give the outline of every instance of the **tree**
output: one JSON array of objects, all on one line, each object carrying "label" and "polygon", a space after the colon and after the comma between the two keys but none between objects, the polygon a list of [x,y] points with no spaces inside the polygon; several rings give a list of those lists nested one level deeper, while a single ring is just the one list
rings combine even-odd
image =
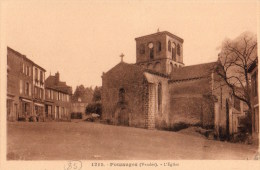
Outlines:
[{"label": "tree", "polygon": [[234,97],[246,103],[249,109],[249,119],[251,119],[251,115],[252,111],[251,102],[250,78],[248,73],[248,69],[250,65],[255,59],[257,56],[257,42],[256,35],[248,32],[245,32],[233,40],[228,39],[224,40],[221,47],[221,51],[219,54],[219,60],[221,64],[217,67],[216,71],[217,73],[225,83],[231,90]]},{"label": "tree", "polygon": [[79,85],[81,86],[77,86],[75,91],[73,95],[72,96],[72,100],[74,101],[78,101],[78,98],[80,98],[82,102],[85,102],[90,103],[93,97],[93,91],[92,87],[86,87],[85,89],[84,85]]},{"label": "tree", "polygon": [[101,101],[101,95],[102,87],[98,87],[96,86],[94,90],[92,101],[95,102]]},{"label": "tree", "polygon": [[95,102],[88,104],[88,106],[86,108],[85,112],[86,114],[95,113],[101,116],[102,114],[102,106],[101,102]]}]

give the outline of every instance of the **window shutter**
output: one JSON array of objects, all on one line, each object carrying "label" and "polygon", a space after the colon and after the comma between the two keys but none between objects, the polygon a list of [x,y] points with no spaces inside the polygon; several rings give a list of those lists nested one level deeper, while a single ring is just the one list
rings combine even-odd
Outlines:
[{"label": "window shutter", "polygon": [[31,96],[31,84],[29,84],[29,96]]},{"label": "window shutter", "polygon": [[20,80],[20,94],[22,94],[23,90],[23,82],[24,81]]}]

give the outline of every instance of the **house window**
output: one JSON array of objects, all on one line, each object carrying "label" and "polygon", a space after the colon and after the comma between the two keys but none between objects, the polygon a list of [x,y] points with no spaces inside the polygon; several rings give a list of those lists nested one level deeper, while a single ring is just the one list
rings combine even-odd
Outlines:
[{"label": "house window", "polygon": [[124,88],[120,88],[119,91],[119,103],[124,103],[125,101],[125,92]]},{"label": "house window", "polygon": [[145,54],[145,45],[143,44],[140,45],[139,53],[141,54]]},{"label": "house window", "polygon": [[26,75],[29,76],[29,66],[26,66]]},{"label": "house window", "polygon": [[169,39],[168,44],[168,51],[171,52],[171,41]]},{"label": "house window", "polygon": [[39,89],[39,97],[41,100],[42,96],[42,89]]},{"label": "house window", "polygon": [[29,84],[29,96],[31,96],[32,89],[31,88],[31,84]]},{"label": "house window", "polygon": [[58,94],[58,92],[55,92],[56,100],[58,100],[59,99]]},{"label": "house window", "polygon": [[29,84],[30,83],[26,82],[25,87],[25,91],[26,95],[29,95]]},{"label": "house window", "polygon": [[38,70],[39,69],[35,68],[35,81],[38,82]]},{"label": "house window", "polygon": [[53,92],[54,91],[50,90],[50,94],[52,101],[53,99]]},{"label": "house window", "polygon": [[40,83],[43,83],[43,73],[44,72],[40,71]]},{"label": "house window", "polygon": [[39,87],[39,93],[40,97],[38,98],[43,99],[43,89],[40,89]]},{"label": "house window", "polygon": [[160,52],[161,50],[161,42],[159,40],[157,43],[157,52]]},{"label": "house window", "polygon": [[24,73],[24,63],[21,63],[21,73]]},{"label": "house window", "polygon": [[45,89],[45,98],[47,99],[51,98],[49,96],[49,90],[47,89]]},{"label": "house window", "polygon": [[161,83],[158,83],[158,111],[161,112],[162,102],[162,87]]},{"label": "house window", "polygon": [[38,95],[38,96],[36,97],[41,98],[41,91],[40,90],[42,89],[38,88],[37,89],[38,93],[37,91]]},{"label": "house window", "polygon": [[177,44],[177,55],[180,56],[181,54],[180,50],[180,46],[181,45]]},{"label": "house window", "polygon": [[34,97],[37,98],[38,94],[37,87],[34,87]]}]

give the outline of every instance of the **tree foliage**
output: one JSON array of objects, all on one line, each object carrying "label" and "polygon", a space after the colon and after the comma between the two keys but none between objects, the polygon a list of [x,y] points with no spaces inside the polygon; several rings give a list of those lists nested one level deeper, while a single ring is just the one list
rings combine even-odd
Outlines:
[{"label": "tree foliage", "polygon": [[92,88],[93,87],[84,87],[84,85],[80,85],[78,86],[77,86],[75,91],[73,95],[72,96],[72,100],[74,101],[78,101],[79,99],[83,102],[90,103],[92,100],[93,96],[93,92],[94,92]]},{"label": "tree foliage", "polygon": [[102,107],[101,102],[95,102],[88,104],[88,106],[86,108],[85,114],[86,112],[86,114],[95,113],[100,115],[101,117],[102,113]]},{"label": "tree foliage", "polygon": [[101,101],[101,99],[102,87],[98,87],[96,86],[94,90],[93,95],[92,101],[95,102]]}]

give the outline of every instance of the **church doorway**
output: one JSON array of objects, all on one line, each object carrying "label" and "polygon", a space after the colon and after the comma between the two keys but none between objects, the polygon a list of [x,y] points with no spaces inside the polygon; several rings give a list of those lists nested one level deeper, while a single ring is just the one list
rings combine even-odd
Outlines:
[{"label": "church doorway", "polygon": [[130,126],[129,125],[129,109],[127,109],[126,94],[125,94],[126,92],[124,88],[120,88],[119,91],[118,98],[117,109],[116,107],[115,117],[118,125]]},{"label": "church doorway", "polygon": [[128,110],[124,108],[120,108],[118,115],[118,125],[130,126],[129,125],[129,116],[127,111]]}]

